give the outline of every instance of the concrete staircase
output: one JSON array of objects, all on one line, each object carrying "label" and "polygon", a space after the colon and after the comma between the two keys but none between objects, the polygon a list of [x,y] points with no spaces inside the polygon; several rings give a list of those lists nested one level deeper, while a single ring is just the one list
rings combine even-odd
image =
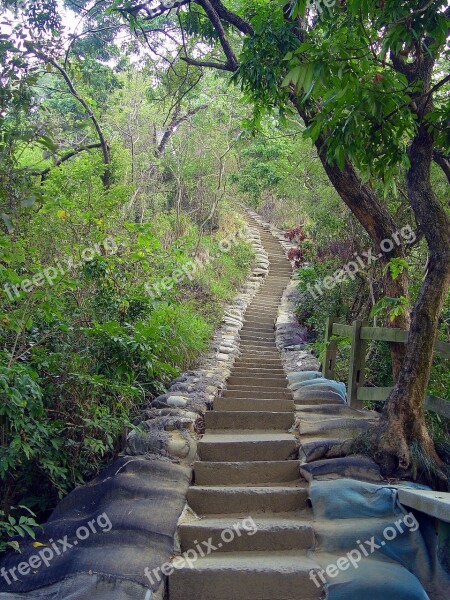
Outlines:
[{"label": "concrete staircase", "polygon": [[[198,553],[192,565],[176,569],[169,579],[169,600],[318,600],[322,593],[311,580],[310,572],[321,568],[307,555],[314,542],[311,511],[308,505],[307,483],[299,475],[298,441],[291,429],[294,423],[294,403],[275,344],[274,323],[282,294],[291,277],[291,267],[278,241],[269,233],[261,229],[261,239],[270,259],[269,275],[247,311],[241,335],[241,353],[235,363],[225,391],[214,401],[214,410],[206,413],[206,433],[198,445],[200,460],[194,464],[195,482],[188,492],[188,503],[194,514],[181,523],[178,531],[182,553],[189,551]],[[252,529],[240,528],[250,520]],[[204,554],[209,545],[214,545],[214,551]]]}]

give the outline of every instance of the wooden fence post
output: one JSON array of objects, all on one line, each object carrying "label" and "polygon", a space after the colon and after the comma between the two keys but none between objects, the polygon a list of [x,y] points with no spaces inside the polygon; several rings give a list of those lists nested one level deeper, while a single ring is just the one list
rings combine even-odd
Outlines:
[{"label": "wooden fence post", "polygon": [[322,371],[323,377],[327,379],[333,379],[334,375],[336,361],[337,347],[337,340],[332,340],[333,332],[333,325],[336,321],[336,317],[329,317],[327,320],[325,339],[326,348],[323,366]]},{"label": "wooden fence post", "polygon": [[363,386],[365,381],[365,357],[367,342],[361,340],[361,329],[363,326],[363,322],[355,320],[352,325],[351,351],[350,360],[350,367],[347,393],[349,406],[356,409],[360,409],[363,407],[363,403],[357,399],[358,388]]}]

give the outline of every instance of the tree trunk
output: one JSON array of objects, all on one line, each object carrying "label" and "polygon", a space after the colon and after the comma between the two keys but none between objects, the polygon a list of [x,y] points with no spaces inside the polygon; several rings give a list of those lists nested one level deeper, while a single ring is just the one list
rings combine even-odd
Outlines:
[{"label": "tree trunk", "polygon": [[[336,166],[330,165],[327,161],[323,144],[319,144],[317,148],[324,168],[332,184],[345,203],[356,217],[362,226],[369,235],[375,247],[375,255],[386,266],[392,258],[400,258],[404,256],[402,247],[396,244],[390,252],[379,252],[383,241],[388,240],[393,241],[398,229],[394,221],[370,188],[362,183],[352,164],[347,161],[342,171]],[[385,295],[392,298],[404,297],[409,299],[409,288],[407,272],[405,271],[394,280],[388,272],[384,278]],[[394,381],[398,377],[405,354],[405,344],[391,344],[392,369]],[[410,318],[408,312],[404,312],[389,323],[392,327],[404,329],[408,329],[410,325]]]},{"label": "tree trunk", "polygon": [[413,311],[405,358],[396,384],[386,403],[381,426],[379,442],[380,463],[386,473],[392,473],[396,468],[407,469],[411,464],[411,442],[417,442],[425,453],[439,466],[440,462],[426,427],[424,402],[433,361],[433,349],[437,333],[439,319],[450,284],[450,218],[432,191],[430,171],[433,154],[433,136],[426,126],[422,124],[409,152],[411,166],[407,178],[408,196],[420,227],[426,238],[430,252],[427,274]]},{"label": "tree trunk", "polygon": [[[358,220],[371,239],[375,247],[375,255],[386,266],[392,258],[400,258],[404,256],[402,245],[395,243],[393,249],[389,252],[380,252],[382,242],[386,240],[394,241],[399,229],[395,222],[371,188],[362,182],[353,165],[347,159],[342,170],[337,166],[329,163],[326,152],[326,135],[322,133],[315,143],[318,154],[329,180],[341,198]],[[385,292],[388,297],[395,298],[404,297],[409,300],[409,284],[407,272],[403,271],[395,280],[387,273],[384,279]],[[405,345],[400,343],[391,345],[392,371],[394,382],[397,378],[405,355]],[[408,330],[410,325],[410,316],[406,311],[389,323],[393,327]],[[311,117],[306,108],[302,107],[295,96],[290,97],[306,126],[311,122]]]}]

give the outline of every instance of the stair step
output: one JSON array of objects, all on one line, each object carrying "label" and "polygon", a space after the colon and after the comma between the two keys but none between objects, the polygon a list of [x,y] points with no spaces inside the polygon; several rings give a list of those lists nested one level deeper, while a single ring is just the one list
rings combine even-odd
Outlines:
[{"label": "stair step", "polygon": [[259,375],[247,376],[238,375],[233,373],[227,380],[227,388],[232,389],[238,386],[243,387],[247,387],[247,386],[265,389],[270,388],[282,388],[287,390],[287,380],[285,376],[275,377],[267,377],[262,380]]},{"label": "stair step", "polygon": [[236,361],[237,364],[240,360],[250,362],[253,366],[260,365],[271,365],[275,364],[282,365],[280,355],[277,350],[266,351],[262,351],[246,350],[241,353]]},{"label": "stair step", "polygon": [[208,433],[198,442],[198,452],[201,460],[217,462],[226,461],[254,461],[287,460],[297,454],[297,442],[294,435],[285,433],[275,433],[268,431],[256,432],[248,431],[244,433],[240,432],[224,433]]},{"label": "stair step", "polygon": [[249,333],[241,330],[240,335],[241,342],[249,342],[254,343],[265,342],[275,345],[275,337],[274,332],[266,333],[253,333],[255,332]]},{"label": "stair step", "polygon": [[233,366],[247,366],[250,368],[263,367],[263,368],[276,366],[280,369],[282,368],[282,364],[281,359],[279,354],[274,352],[271,356],[262,356],[258,354],[253,356],[248,353],[244,353],[237,358]]},{"label": "stair step", "polygon": [[275,333],[273,327],[259,328],[248,326],[244,323],[243,327],[240,331],[240,335],[241,339],[252,337],[260,337],[264,336],[271,339],[275,345]]},{"label": "stair step", "polygon": [[236,430],[274,430],[287,431],[294,425],[294,414],[286,412],[252,411],[233,412],[212,410],[214,411],[208,411],[205,415],[206,430],[225,430],[229,429]]},{"label": "stair step", "polygon": [[270,512],[277,513],[283,512],[300,511],[307,507],[308,490],[304,483],[304,487],[280,486],[232,486],[216,486],[212,487],[202,486],[193,486],[189,488],[187,496],[188,502],[193,511],[199,515],[215,514],[215,515],[232,513],[247,516]]},{"label": "stair step", "polygon": [[267,397],[267,394],[275,394],[274,397],[278,397],[280,393],[285,397],[292,398],[292,392],[282,385],[264,385],[261,379],[261,386],[254,385],[248,384],[250,383],[239,385],[241,384],[232,384],[227,387],[224,391],[233,392],[248,392],[254,394],[255,398],[261,394],[265,394]]},{"label": "stair step", "polygon": [[269,371],[282,371],[282,364],[279,359],[273,359],[265,360],[259,359],[257,363],[253,360],[246,358],[241,358],[237,358],[233,366],[233,373],[235,369],[252,369],[252,371],[256,371],[255,364],[259,364],[259,369],[263,369]]},{"label": "stair step", "polygon": [[216,397],[214,401],[214,410],[221,411],[263,411],[268,410],[274,412],[287,412],[292,413],[294,410],[294,403],[292,399],[278,398],[255,398],[249,397],[245,398],[241,397]]},{"label": "stair step", "polygon": [[199,542],[205,549],[209,547],[201,542],[210,542],[218,551],[227,552],[258,552],[263,551],[270,552],[279,551],[308,549],[312,547],[314,542],[314,532],[312,523],[289,514],[267,517],[260,517],[243,519],[226,517],[214,517],[181,524],[179,528],[181,552],[196,548]]},{"label": "stair step", "polygon": [[242,352],[247,349],[258,350],[265,350],[263,351],[272,350],[276,349],[275,341],[248,340],[243,340],[240,344],[240,349]]},{"label": "stair step", "polygon": [[273,553],[247,553],[241,552],[215,553],[197,560],[190,569],[188,565],[174,571],[169,580],[169,600],[298,600],[300,593],[302,600],[319,600],[322,590],[316,587],[309,575],[312,570],[320,570],[319,564],[297,551]]},{"label": "stair step", "polygon": [[292,394],[288,391],[282,388],[274,388],[276,389],[265,388],[262,392],[261,388],[249,388],[243,389],[239,386],[236,386],[236,388],[227,389],[223,391],[223,397],[231,398],[231,397],[273,399],[279,398],[290,399],[292,398]]},{"label": "stair step", "polygon": [[272,300],[267,297],[261,297],[257,299],[254,299],[250,306],[253,308],[256,307],[263,307],[274,308],[278,309],[279,304],[276,300]]},{"label": "stair step", "polygon": [[274,313],[273,317],[268,317],[261,315],[251,315],[246,313],[244,317],[244,326],[248,324],[249,325],[272,326],[273,328],[275,322],[276,314]]},{"label": "stair step", "polygon": [[300,462],[295,460],[281,461],[255,461],[233,462],[203,462],[199,461],[194,463],[195,482],[199,485],[225,485],[248,484],[261,484],[286,482],[298,480],[300,477]]},{"label": "stair step", "polygon": [[258,376],[260,378],[270,378],[274,376],[286,377],[285,371],[280,367],[267,367],[263,366],[257,367],[246,367],[236,366],[236,362],[233,367],[232,372],[233,376],[252,375]]}]

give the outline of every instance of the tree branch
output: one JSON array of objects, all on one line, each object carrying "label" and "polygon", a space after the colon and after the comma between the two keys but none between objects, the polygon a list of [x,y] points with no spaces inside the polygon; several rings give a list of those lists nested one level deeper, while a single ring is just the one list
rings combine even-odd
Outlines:
[{"label": "tree branch", "polygon": [[72,95],[83,107],[93,124],[98,136],[103,155],[105,170],[102,179],[105,188],[108,188],[110,184],[110,155],[109,148],[99,123],[93,112],[83,97],[79,94],[66,70],[53,58],[36,49],[33,44],[27,42],[27,47],[40,59],[50,64],[61,74],[67,85]]},{"label": "tree branch", "polygon": [[190,110],[185,114],[180,117],[179,115],[180,111],[180,105],[178,105],[174,115],[161,140],[159,144],[155,150],[155,157],[160,158],[170,138],[173,134],[176,128],[183,122],[187,120],[194,115],[200,111],[208,107],[208,104],[203,104]]},{"label": "tree branch", "polygon": [[195,2],[201,6],[205,11],[213,26],[219,38],[223,50],[227,59],[228,70],[237,71],[239,64],[228,39],[224,28],[219,16],[212,4],[210,0],[195,0]]},{"label": "tree branch", "polygon": [[30,174],[34,176],[40,176],[43,180],[51,170],[51,169],[60,165],[66,161],[84,151],[91,149],[97,148],[101,148],[101,143],[92,143],[72,150],[67,153],[55,161],[54,164],[41,171],[31,171]]},{"label": "tree branch", "polygon": [[186,56],[179,58],[191,66],[210,68],[227,71],[234,72],[234,69],[227,63],[220,63],[209,61],[199,61]]},{"label": "tree branch", "polygon": [[246,21],[239,16],[228,9],[224,6],[220,0],[210,0],[210,2],[216,12],[221,19],[232,25],[242,33],[247,35],[254,36],[254,31],[251,25]]},{"label": "tree branch", "polygon": [[443,152],[439,149],[435,148],[433,152],[433,159],[435,163],[439,165],[442,169],[447,178],[450,184],[450,157],[445,156]]}]

